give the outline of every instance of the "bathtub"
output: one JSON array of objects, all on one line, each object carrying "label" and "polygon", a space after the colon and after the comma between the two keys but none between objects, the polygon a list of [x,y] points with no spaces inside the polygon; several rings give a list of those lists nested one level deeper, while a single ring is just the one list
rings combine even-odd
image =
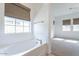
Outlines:
[{"label": "bathtub", "polygon": [[27,53],[32,50],[40,46],[40,43],[33,40],[27,40],[29,41],[26,40],[24,41],[19,42],[12,44],[4,45],[0,45],[0,56],[21,56],[25,54],[26,53]]}]

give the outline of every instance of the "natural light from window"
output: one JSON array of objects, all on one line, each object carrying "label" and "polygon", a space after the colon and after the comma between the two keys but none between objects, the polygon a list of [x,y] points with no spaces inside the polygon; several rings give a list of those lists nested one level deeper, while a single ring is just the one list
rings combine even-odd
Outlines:
[{"label": "natural light from window", "polygon": [[25,33],[23,32],[27,33],[25,32],[31,32],[31,22],[26,20],[18,19],[10,17],[5,16],[5,23],[4,21],[5,25],[5,33]]},{"label": "natural light from window", "polygon": [[65,42],[75,43],[79,43],[78,41],[74,40],[65,40]]},{"label": "natural light from window", "polygon": [[61,21],[63,22],[62,27],[62,31],[74,31],[72,32],[77,31],[79,31],[79,18],[72,18],[74,19],[65,20]]},{"label": "natural light from window", "polygon": [[55,38],[52,40],[56,40],[61,41],[65,39],[60,38]]},{"label": "natural light from window", "polygon": [[73,25],[73,31],[79,31],[79,25]]},{"label": "natural light from window", "polygon": [[71,26],[69,25],[63,25],[62,28],[63,31],[71,31]]},{"label": "natural light from window", "polygon": [[75,40],[68,39],[60,38],[55,38],[52,40],[60,41],[72,43],[79,43],[79,41]]}]

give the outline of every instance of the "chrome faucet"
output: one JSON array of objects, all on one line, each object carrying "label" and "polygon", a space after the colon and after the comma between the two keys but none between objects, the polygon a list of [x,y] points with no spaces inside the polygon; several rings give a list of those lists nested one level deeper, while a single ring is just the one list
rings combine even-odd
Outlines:
[{"label": "chrome faucet", "polygon": [[42,40],[38,39],[35,40],[37,40],[41,43],[39,44],[42,44]]}]

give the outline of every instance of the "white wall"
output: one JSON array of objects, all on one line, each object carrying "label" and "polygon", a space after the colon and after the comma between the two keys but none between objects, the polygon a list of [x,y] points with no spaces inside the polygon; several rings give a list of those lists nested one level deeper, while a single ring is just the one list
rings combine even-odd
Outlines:
[{"label": "white wall", "polygon": [[[3,14],[4,9],[2,8],[4,8],[3,4],[0,4],[0,33],[4,32],[3,31],[2,29],[3,27],[2,28],[3,24],[2,22],[4,21],[1,19],[5,19],[3,18],[4,12]],[[1,33],[0,36],[1,38]]]},{"label": "white wall", "polygon": [[[42,39],[40,40],[46,41],[48,38],[48,31],[49,33],[48,29],[49,25],[48,27],[49,22],[48,19],[49,21],[48,16],[49,18],[48,11],[49,13],[48,8],[48,4],[43,4],[43,5],[36,16],[34,20],[34,34],[37,39]],[[43,23],[39,23],[42,21],[43,21]]]},{"label": "white wall", "polygon": [[70,14],[57,17],[55,17],[54,21],[55,19],[55,30],[54,28],[55,32],[55,34],[54,32],[55,36],[59,37],[63,37],[75,39],[79,39],[79,32],[74,32],[72,31],[68,32],[70,31],[66,32],[68,31],[62,31],[62,20],[65,19],[78,18],[79,18],[79,12],[75,13]]}]

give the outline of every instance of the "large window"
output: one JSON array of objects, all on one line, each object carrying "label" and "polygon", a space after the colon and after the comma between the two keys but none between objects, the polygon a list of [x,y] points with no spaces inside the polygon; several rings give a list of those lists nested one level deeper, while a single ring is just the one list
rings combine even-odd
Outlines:
[{"label": "large window", "polygon": [[31,9],[19,3],[5,3],[5,23],[4,21],[5,25],[5,33],[22,33],[31,32],[31,24],[30,19],[31,21],[30,16],[30,11]]},{"label": "large window", "polygon": [[20,33],[27,32],[31,32],[31,22],[29,21],[24,20],[20,19],[18,19],[10,17],[5,16],[5,33]]}]

